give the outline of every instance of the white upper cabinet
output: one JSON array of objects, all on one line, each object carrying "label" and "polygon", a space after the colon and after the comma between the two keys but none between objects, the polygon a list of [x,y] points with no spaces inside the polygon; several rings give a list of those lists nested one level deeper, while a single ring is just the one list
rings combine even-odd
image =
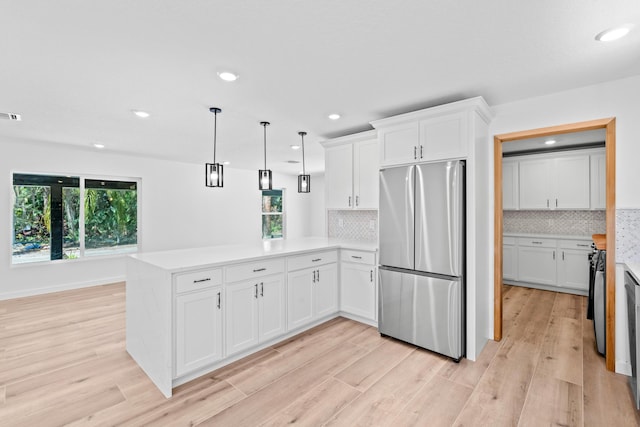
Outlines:
[{"label": "white upper cabinet", "polygon": [[503,166],[502,183],[503,191],[503,210],[515,210],[519,209],[519,162],[511,159],[503,159]]},{"label": "white upper cabinet", "polygon": [[475,135],[471,131],[474,127],[474,121],[477,117],[486,123],[490,121],[492,114],[484,100],[480,97],[465,100],[371,122],[378,132],[380,166],[389,166],[461,158],[467,157]]},{"label": "white upper cabinet", "polygon": [[529,159],[519,161],[519,208],[523,210],[556,209],[590,209],[590,161],[588,153],[583,155],[560,156],[556,158],[543,157],[539,158],[533,157]]},{"label": "white upper cabinet", "polygon": [[606,156],[604,152],[591,155],[591,209],[606,209]]},{"label": "white upper cabinet", "polygon": [[369,131],[330,140],[322,143],[325,148],[325,168],[326,208],[331,209],[378,209],[378,174],[379,168],[377,135],[375,131]]}]

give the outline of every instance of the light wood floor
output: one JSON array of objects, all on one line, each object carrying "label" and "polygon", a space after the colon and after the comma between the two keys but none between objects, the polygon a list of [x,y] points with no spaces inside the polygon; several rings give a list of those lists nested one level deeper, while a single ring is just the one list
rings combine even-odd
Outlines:
[{"label": "light wood floor", "polygon": [[595,354],[592,323],[584,318],[586,298],[524,288],[505,287],[505,337],[499,344],[490,340],[476,363],[464,360],[459,364],[415,347],[379,336],[376,329],[343,318],[339,318],[174,390],[174,397],[166,400],[125,352],[124,284],[117,284],[0,302],[0,426],[108,425],[153,425],[278,426],[286,424],[344,426],[410,425],[433,426],[534,426],[551,425],[574,426],[640,426],[640,418],[633,408],[626,377],[605,371],[604,359]]}]

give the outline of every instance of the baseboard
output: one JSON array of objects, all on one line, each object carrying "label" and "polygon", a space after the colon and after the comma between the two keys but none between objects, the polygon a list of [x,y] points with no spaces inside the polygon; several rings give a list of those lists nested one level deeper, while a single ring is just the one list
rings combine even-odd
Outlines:
[{"label": "baseboard", "polygon": [[503,283],[507,285],[523,287],[556,292],[565,293],[583,296],[588,296],[588,290],[585,291],[581,290],[555,286],[537,284],[526,282],[516,281],[508,279],[503,279]]},{"label": "baseboard", "polygon": [[99,279],[98,280],[63,284],[59,285],[15,291],[5,292],[0,293],[0,300],[6,300],[25,297],[40,295],[57,292],[77,289],[96,286],[125,281],[125,276],[116,276]]},{"label": "baseboard", "polygon": [[615,372],[622,375],[631,376],[632,374],[632,370],[630,362],[622,360],[616,360],[615,365]]}]

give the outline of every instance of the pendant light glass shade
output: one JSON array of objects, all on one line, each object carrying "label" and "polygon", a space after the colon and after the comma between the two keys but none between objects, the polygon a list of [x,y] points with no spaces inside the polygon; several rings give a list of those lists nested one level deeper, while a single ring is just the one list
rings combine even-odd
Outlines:
[{"label": "pendant light glass shade", "polygon": [[217,132],[217,114],[221,112],[220,108],[213,107],[209,108],[210,112],[214,113],[214,150],[213,163],[206,163],[205,168],[205,185],[208,187],[223,187],[223,165],[216,162],[216,154]]},{"label": "pendant light glass shade", "polygon": [[311,189],[310,188],[310,175],[306,174],[305,166],[304,143],[304,137],[307,133],[302,131],[297,133],[301,136],[302,144],[301,142],[303,162],[302,160],[303,170],[302,174],[298,176],[298,193],[310,193]]},{"label": "pendant light glass shade", "polygon": [[267,169],[266,154],[266,127],[271,124],[268,122],[260,122],[260,124],[264,129],[264,169],[259,169],[259,190],[272,190],[272,171]]}]

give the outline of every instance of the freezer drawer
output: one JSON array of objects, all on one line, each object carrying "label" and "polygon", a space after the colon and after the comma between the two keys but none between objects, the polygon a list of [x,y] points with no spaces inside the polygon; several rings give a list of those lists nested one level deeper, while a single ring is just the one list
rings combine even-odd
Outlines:
[{"label": "freezer drawer", "polygon": [[446,279],[379,268],[379,333],[390,336],[442,354],[458,360],[465,354],[464,333],[463,287],[461,279]]}]

